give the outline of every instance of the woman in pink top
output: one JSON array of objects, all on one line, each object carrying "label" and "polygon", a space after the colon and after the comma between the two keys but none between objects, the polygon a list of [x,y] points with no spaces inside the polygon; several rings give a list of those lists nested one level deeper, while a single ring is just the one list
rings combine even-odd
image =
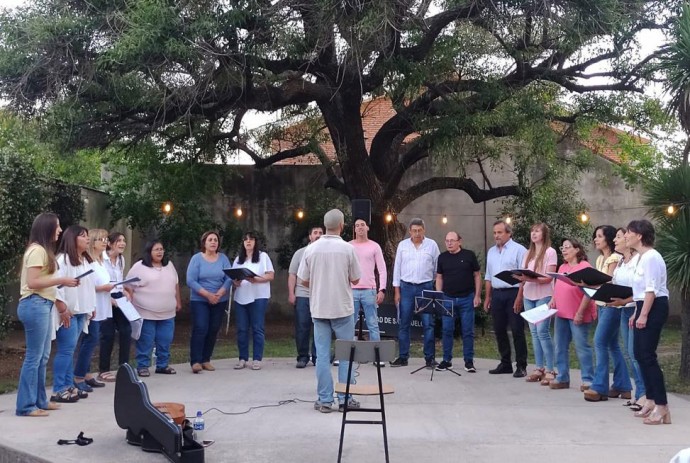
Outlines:
[{"label": "woman in pink top", "polygon": [[[588,340],[589,332],[591,325],[596,316],[595,305],[578,286],[557,280],[554,286],[554,292],[550,303],[550,307],[557,309],[555,324],[555,336],[556,362],[558,373],[557,378],[549,383],[550,389],[565,389],[570,387],[569,364],[569,347],[572,339],[574,342],[577,356],[580,361],[582,384],[579,390],[583,391],[589,388],[594,376],[593,365],[593,352]],[[575,239],[564,239],[560,248],[564,261],[558,270],[560,274],[570,274],[590,266],[583,245]]]},{"label": "woman in pink top", "polygon": [[[544,385],[555,378],[554,363],[554,348],[550,330],[551,321],[547,319],[538,324],[529,324],[533,346],[536,368],[526,379],[527,382],[539,382],[543,380],[547,380]],[[552,248],[549,227],[543,223],[539,223],[532,226],[530,235],[531,243],[522,266],[543,275],[547,272],[556,272],[557,256],[556,251]],[[553,294],[552,277],[533,278],[525,276],[515,276],[522,281],[517,298],[523,297],[525,311],[533,309],[538,306],[549,303]]]},{"label": "woman in pink top", "polygon": [[140,336],[136,343],[136,350],[137,372],[140,377],[146,377],[150,376],[151,357],[154,344],[157,352],[155,369],[155,373],[168,374],[173,374],[177,372],[169,366],[170,348],[173,339],[176,313],[181,309],[181,303],[177,272],[175,268],[165,255],[163,244],[156,239],[146,244],[142,259],[134,264],[127,275],[127,279],[138,277],[140,281],[128,285],[133,289],[132,298],[132,303],[143,319],[143,323]]}]

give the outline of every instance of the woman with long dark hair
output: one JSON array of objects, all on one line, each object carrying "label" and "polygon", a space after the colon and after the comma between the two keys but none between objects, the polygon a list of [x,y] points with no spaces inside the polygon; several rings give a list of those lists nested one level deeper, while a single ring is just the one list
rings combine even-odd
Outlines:
[{"label": "woman with long dark hair", "polygon": [[[584,392],[584,400],[591,402],[596,402],[616,398],[631,399],[632,386],[628,370],[620,347],[619,340],[621,312],[620,308],[597,301],[598,321],[594,336],[594,345],[597,362],[594,379],[589,389]],[[615,252],[615,243],[616,229],[609,225],[603,225],[596,228],[593,237],[594,246],[600,253],[596,261],[597,270],[612,276],[623,255]],[[613,364],[613,383],[609,386],[609,356]]]},{"label": "woman with long dark hair", "polygon": [[[96,307],[96,295],[95,284],[91,274],[80,279],[78,286],[73,288],[67,287],[57,288],[56,306],[61,314],[60,320],[57,324],[56,343],[56,352],[53,363],[53,394],[51,401],[63,403],[72,403],[89,396],[86,390],[75,388],[74,367],[74,355],[77,343],[82,332],[88,333],[88,322],[94,316]],[[57,259],[59,276],[74,278],[93,270],[91,264],[93,260],[88,253],[89,244],[88,229],[78,225],[72,225],[64,231],[60,244]]]},{"label": "woman with long dark hair", "polygon": [[231,264],[226,255],[220,251],[220,235],[214,231],[206,231],[201,238],[201,251],[192,257],[187,268],[187,284],[190,289],[190,302],[193,327],[190,342],[190,362],[193,373],[199,373],[203,370],[214,371],[215,367],[210,362],[216,342],[217,336],[230,295],[231,280],[224,274],[223,270],[229,268]]},{"label": "woman with long dark hair", "polygon": [[249,356],[249,331],[251,327],[253,343],[253,361],[250,367],[254,370],[260,370],[265,340],[264,328],[265,322],[265,315],[270,295],[270,283],[274,278],[274,269],[268,254],[260,250],[259,236],[253,232],[244,233],[238,256],[233,263],[233,268],[248,268],[258,276],[239,281],[234,281],[235,290],[234,295],[237,330],[237,339],[239,354],[239,361],[234,369],[242,369],[248,366]]},{"label": "woman with long dark hair", "polygon": [[56,286],[76,287],[80,282],[74,278],[57,276],[57,263],[55,255],[55,245],[62,230],[57,215],[50,213],[42,213],[35,218],[31,228],[28,245],[23,256],[20,280],[20,298],[17,311],[18,318],[24,326],[25,334],[26,351],[20,374],[16,405],[16,416],[44,417],[49,415],[48,410],[57,410],[61,406],[48,401],[45,384],[47,362],[50,356],[51,340],[51,315],[56,297]]},{"label": "woman with long dark hair", "polygon": [[654,249],[655,233],[653,225],[648,220],[634,220],[629,223],[625,238],[628,245],[640,255],[633,277],[633,298],[636,303],[636,311],[630,322],[634,325],[634,353],[640,367],[646,390],[646,401],[642,409],[634,415],[644,418],[644,424],[654,425],[671,423],[663,372],[659,365],[656,352],[662,329],[668,318],[669,310],[666,265],[661,255]]},{"label": "woman with long dark hair", "polygon": [[[181,309],[181,302],[177,271],[165,254],[164,246],[160,240],[155,239],[146,243],[142,259],[134,264],[127,275],[127,279],[138,277],[139,281],[128,285],[132,290],[132,303],[143,319],[143,323],[140,336],[136,343],[136,350],[137,372],[140,377],[150,377],[149,367],[155,367],[155,372],[161,374],[176,374],[175,370],[169,366],[170,348],[174,334],[176,313]],[[155,346],[156,352],[156,365],[151,365],[152,350]]]}]

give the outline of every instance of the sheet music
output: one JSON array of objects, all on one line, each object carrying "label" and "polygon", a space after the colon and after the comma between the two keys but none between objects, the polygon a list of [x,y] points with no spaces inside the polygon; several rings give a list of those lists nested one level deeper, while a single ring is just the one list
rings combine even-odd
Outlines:
[{"label": "sheet music", "polygon": [[138,277],[131,277],[133,278],[126,279],[118,282],[112,281],[108,282],[114,286],[124,285],[126,284],[140,281],[140,278]]},{"label": "sheet music", "polygon": [[528,322],[533,324],[537,324],[553,316],[557,313],[557,310],[549,308],[547,304],[542,304],[532,309],[521,312],[520,315]]},{"label": "sheet music", "polygon": [[127,319],[127,320],[131,322],[142,318],[134,306],[124,297],[115,300],[117,301],[117,305],[123,313]]}]

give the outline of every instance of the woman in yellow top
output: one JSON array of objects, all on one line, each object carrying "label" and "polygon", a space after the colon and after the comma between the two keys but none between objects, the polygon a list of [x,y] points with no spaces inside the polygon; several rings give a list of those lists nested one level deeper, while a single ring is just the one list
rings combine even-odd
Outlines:
[{"label": "woman in yellow top", "polygon": [[[605,401],[611,398],[631,399],[632,385],[625,360],[620,347],[619,338],[622,308],[614,306],[607,306],[601,302],[597,302],[598,321],[594,337],[595,354],[597,363],[593,381],[589,389],[584,392],[584,400],[591,402]],[[597,270],[612,276],[618,263],[622,259],[622,255],[616,252],[614,240],[616,236],[616,229],[609,225],[596,227],[593,238],[595,248],[601,253],[596,262]],[[613,382],[609,388],[609,355],[613,364]]]},{"label": "woman in yellow top", "polygon": [[20,375],[16,409],[16,415],[21,416],[41,417],[50,415],[46,410],[60,409],[59,405],[48,401],[45,385],[46,367],[50,353],[51,341],[51,312],[56,296],[56,285],[75,287],[79,282],[74,278],[59,278],[55,275],[57,268],[55,248],[61,229],[58,217],[52,213],[42,213],[35,218],[30,232],[29,243],[23,257],[20,281],[21,291],[18,309],[18,317],[25,328],[26,352]]}]

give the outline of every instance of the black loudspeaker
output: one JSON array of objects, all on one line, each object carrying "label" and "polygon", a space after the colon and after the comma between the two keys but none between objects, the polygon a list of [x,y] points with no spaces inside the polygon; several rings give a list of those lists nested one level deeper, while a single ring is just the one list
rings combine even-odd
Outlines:
[{"label": "black loudspeaker", "polygon": [[352,202],[352,216],[353,222],[358,219],[364,219],[369,225],[371,222],[371,201],[368,199],[353,199]]}]

